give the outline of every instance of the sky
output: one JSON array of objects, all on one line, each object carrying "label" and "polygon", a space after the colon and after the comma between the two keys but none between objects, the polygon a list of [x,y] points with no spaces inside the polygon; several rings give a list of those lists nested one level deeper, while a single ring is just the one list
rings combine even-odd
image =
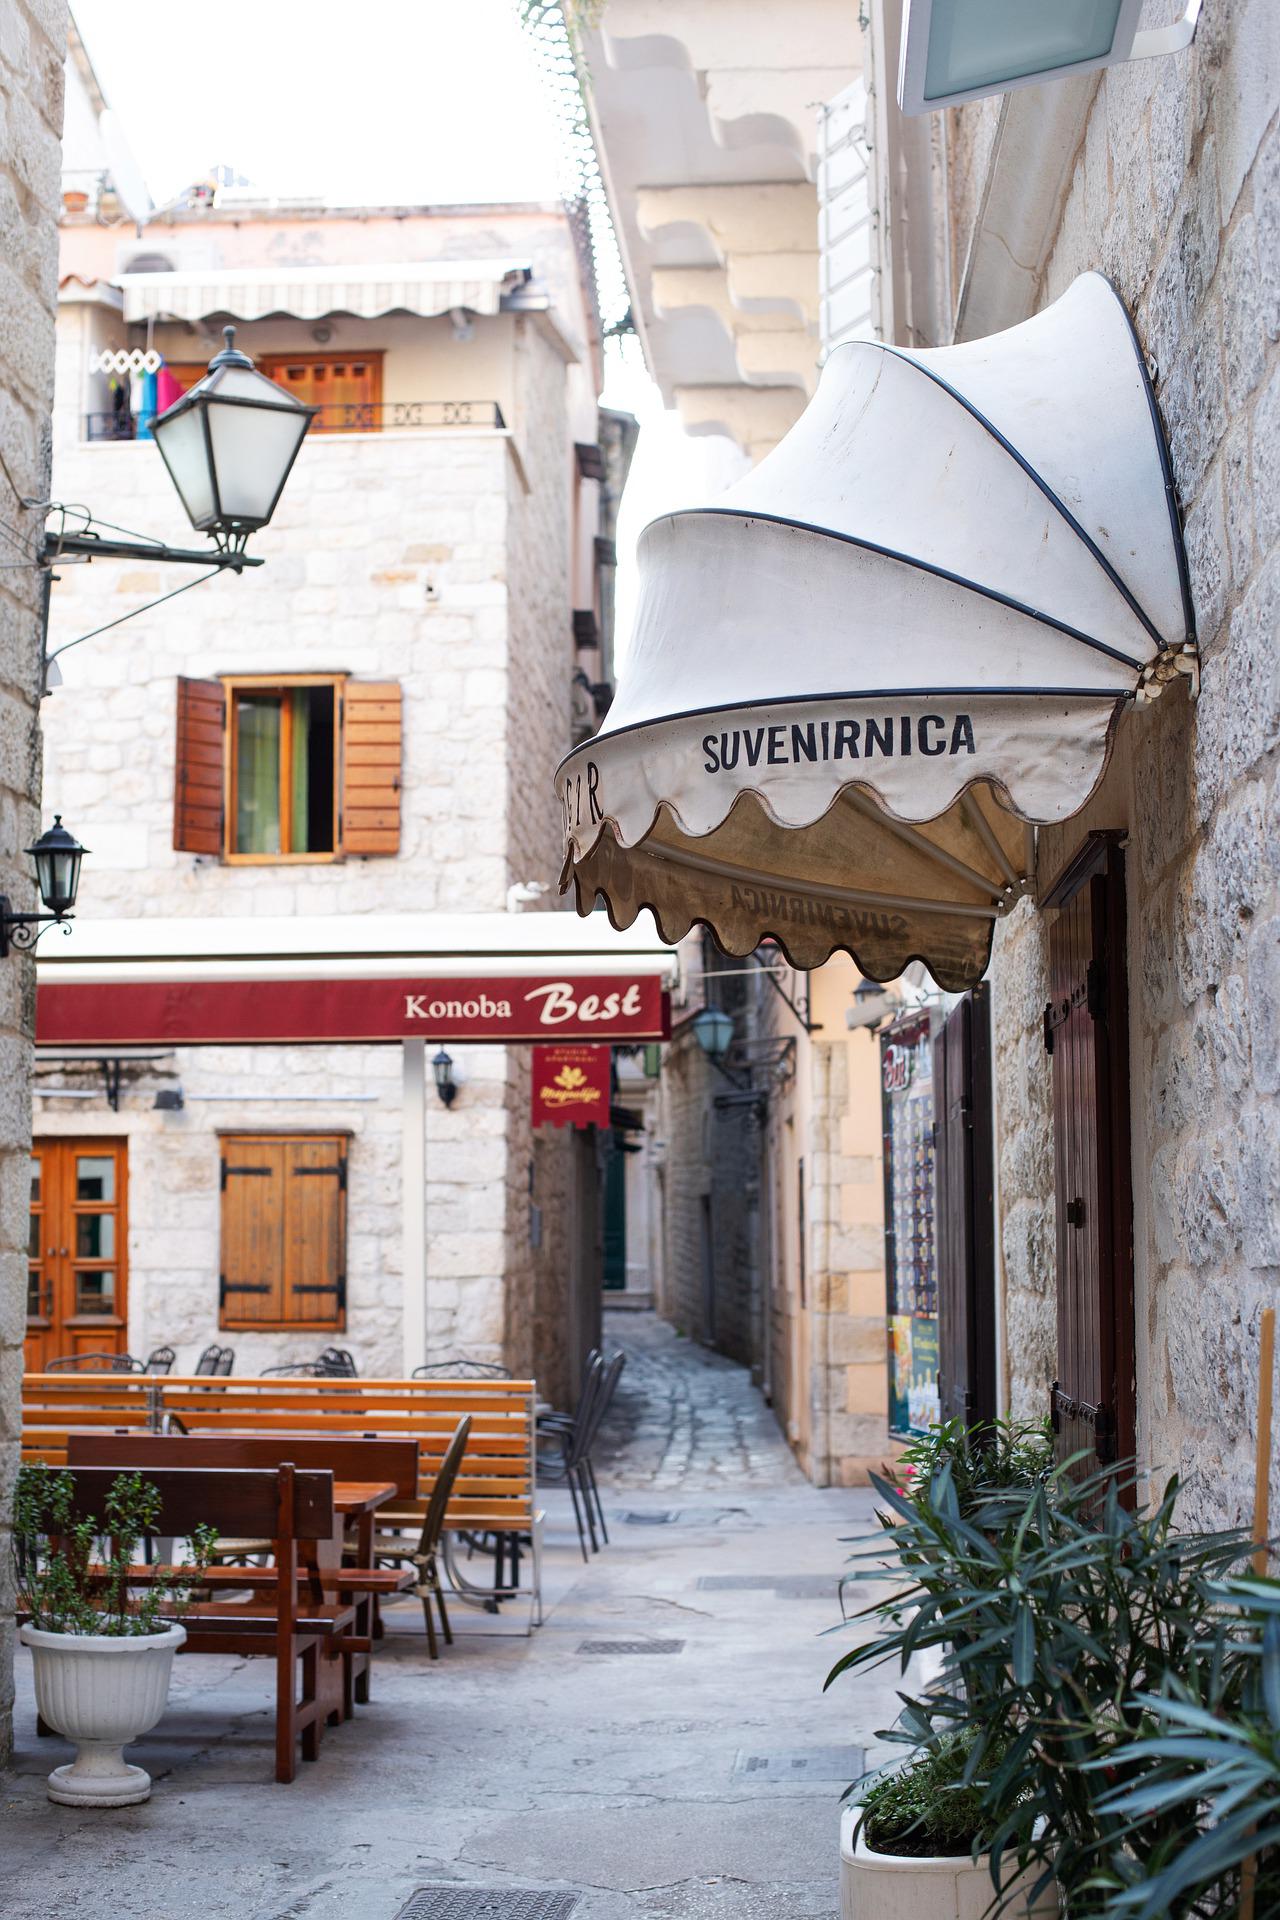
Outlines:
[{"label": "sky", "polygon": [[[144,4],[144,0],[71,0],[74,18],[104,93],[158,207],[219,165],[231,168],[268,197],[321,196],[328,205],[455,203],[558,198],[562,182],[558,127],[533,47],[519,22],[519,0],[366,0],[363,8],[328,0],[213,0],[213,4]],[[726,479],[726,441],[687,438],[646,373],[637,341],[609,344],[604,402],[637,414],[642,430],[619,525],[618,654],[623,659],[635,593],[634,541],[644,524],[659,513],[717,492]]]}]

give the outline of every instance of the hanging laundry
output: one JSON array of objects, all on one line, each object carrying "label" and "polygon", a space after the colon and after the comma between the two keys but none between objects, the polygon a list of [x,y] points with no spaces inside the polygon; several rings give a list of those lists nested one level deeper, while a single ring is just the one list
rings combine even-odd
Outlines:
[{"label": "hanging laundry", "polygon": [[180,398],[184,389],[167,363],[162,364],[156,376],[156,413],[164,413]]},{"label": "hanging laundry", "polygon": [[151,438],[151,422],[154,418],[157,410],[157,374],[149,371],[142,374],[142,401],[137,417],[137,438]]}]

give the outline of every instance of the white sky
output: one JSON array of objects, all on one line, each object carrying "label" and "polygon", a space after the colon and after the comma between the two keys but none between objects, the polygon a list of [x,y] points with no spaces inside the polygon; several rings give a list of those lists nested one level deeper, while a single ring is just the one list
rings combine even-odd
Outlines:
[{"label": "white sky", "polygon": [[[98,79],[158,206],[217,165],[229,166],[270,197],[321,196],[328,205],[447,203],[555,199],[560,189],[558,131],[533,48],[519,23],[518,0],[366,0],[362,8],[331,0],[210,0],[198,5],[136,0],[72,0],[74,17]],[[637,342],[610,343],[605,403],[635,412],[643,428],[619,527],[618,642],[623,654],[635,588],[633,553],[635,536],[655,514],[705,498],[727,483],[734,464],[723,440],[686,438],[645,371]]]}]

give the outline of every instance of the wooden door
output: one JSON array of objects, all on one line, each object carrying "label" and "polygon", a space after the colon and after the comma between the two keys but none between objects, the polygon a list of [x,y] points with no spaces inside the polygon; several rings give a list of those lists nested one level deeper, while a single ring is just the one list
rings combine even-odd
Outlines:
[{"label": "wooden door", "polygon": [[83,1352],[127,1352],[127,1143],[121,1139],[37,1140],[33,1146],[26,1363],[30,1370],[41,1370],[52,1359]]},{"label": "wooden door", "polygon": [[961,1419],[967,1424],[992,1421],[996,1415],[994,1210],[989,989],[984,983],[964,997],[949,1016],[934,1042],[939,1333],[939,1392],[941,1419]]},{"label": "wooden door", "polygon": [[1054,1115],[1058,1352],[1051,1411],[1060,1460],[1080,1453],[1079,1473],[1132,1456],[1135,1445],[1134,1321],[1123,852],[1114,836],[1094,836],[1045,899],[1057,912],[1049,933],[1050,1001],[1045,1010],[1045,1042],[1051,1056]]},{"label": "wooden door", "polygon": [[325,354],[266,358],[261,364],[262,371],[303,403],[322,408],[310,431],[314,432],[377,430],[381,425],[381,352],[363,355]]}]

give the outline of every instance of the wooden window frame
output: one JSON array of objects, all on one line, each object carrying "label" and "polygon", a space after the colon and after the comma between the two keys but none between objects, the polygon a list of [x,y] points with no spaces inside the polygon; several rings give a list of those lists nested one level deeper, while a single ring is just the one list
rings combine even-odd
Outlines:
[{"label": "wooden window frame", "polygon": [[[381,431],[382,424],[377,410],[381,408],[383,396],[383,365],[385,348],[357,352],[325,351],[320,352],[264,353],[258,360],[258,369],[280,386],[285,384],[281,379],[281,370],[290,365],[323,365],[328,368],[355,363],[368,364],[370,371],[371,399],[365,403],[375,410],[370,431]],[[316,421],[314,430],[323,433],[354,430],[327,427],[321,417]],[[347,403],[329,402],[320,404],[342,405]]]},{"label": "wooden window frame", "polygon": [[[346,1259],[349,1222],[347,1200],[352,1130],[340,1128],[315,1131],[283,1128],[272,1130],[219,1130],[217,1137],[220,1160],[224,1163],[229,1150],[267,1146],[298,1145],[334,1146],[343,1171],[340,1177],[340,1262],[339,1289],[334,1314],[325,1316],[262,1318],[247,1317],[227,1308],[222,1298],[223,1222],[219,1219],[219,1284],[218,1329],[226,1331],[276,1333],[343,1333],[347,1332]],[[281,1268],[281,1303],[288,1297],[288,1274]]]},{"label": "wooden window frame", "polygon": [[[350,676],[344,673],[289,674],[220,676],[226,702],[224,749],[224,805],[223,860],[232,865],[262,866],[327,864],[342,859],[342,807],[345,686]],[[321,852],[240,853],[234,845],[238,808],[237,703],[239,695],[282,693],[296,687],[331,687],[334,701],[333,847]],[[280,812],[282,841],[288,837],[286,829],[291,825],[291,796],[285,774],[290,758],[287,745],[291,727],[291,710],[286,702],[281,711],[281,781]]]}]

